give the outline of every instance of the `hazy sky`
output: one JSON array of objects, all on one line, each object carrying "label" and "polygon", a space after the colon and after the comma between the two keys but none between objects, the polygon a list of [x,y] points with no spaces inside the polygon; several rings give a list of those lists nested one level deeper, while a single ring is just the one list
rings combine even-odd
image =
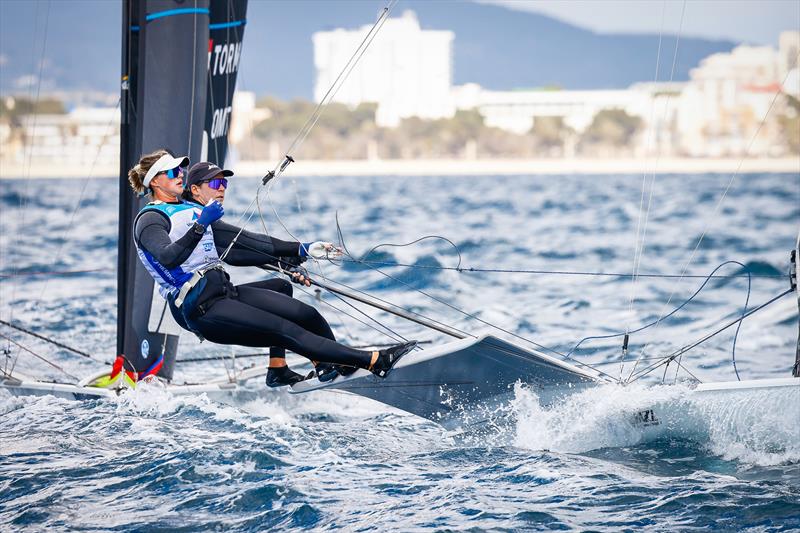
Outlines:
[{"label": "hazy sky", "polygon": [[[751,43],[777,45],[778,33],[787,30],[800,30],[800,0],[686,0],[682,34],[700,37],[719,38]],[[675,33],[679,30],[684,1],[679,0],[489,0],[485,3],[498,3],[514,9],[525,10],[550,15],[567,22],[600,32],[625,32],[630,33],[653,32],[658,33],[662,25],[662,11],[664,32]]]}]

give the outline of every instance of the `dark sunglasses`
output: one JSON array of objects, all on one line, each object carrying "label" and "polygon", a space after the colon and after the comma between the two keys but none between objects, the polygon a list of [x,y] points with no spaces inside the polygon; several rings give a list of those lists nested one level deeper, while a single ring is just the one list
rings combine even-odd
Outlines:
[{"label": "dark sunglasses", "polygon": [[180,166],[172,169],[166,170],[162,172],[167,175],[169,179],[173,179],[178,177],[184,174],[183,170]]},{"label": "dark sunglasses", "polygon": [[211,189],[218,190],[223,186],[227,191],[228,185],[228,180],[225,178],[215,178],[206,182]]}]

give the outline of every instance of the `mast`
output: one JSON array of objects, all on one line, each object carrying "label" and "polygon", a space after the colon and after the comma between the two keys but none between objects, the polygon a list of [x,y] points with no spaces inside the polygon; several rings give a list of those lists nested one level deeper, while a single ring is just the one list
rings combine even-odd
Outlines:
[{"label": "mast", "polygon": [[798,283],[798,266],[800,266],[800,233],[799,231],[795,248],[791,253],[791,265],[790,278],[792,286],[795,290],[797,298],[798,310],[798,335],[796,351],[796,357],[792,373],[793,377],[800,377],[800,286]]},{"label": "mast", "polygon": [[136,371],[143,372],[161,362],[160,376],[171,380],[177,349],[179,328],[174,322],[164,301],[154,289],[154,282],[141,265],[133,245],[132,226],[135,216],[146,203],[146,198],[136,198],[127,181],[127,172],[138,160],[141,155],[163,147],[178,155],[187,154],[193,162],[200,160],[206,105],[207,59],[209,28],[209,0],[123,0],[122,77],[122,111],[119,207],[118,308],[117,353],[123,354]]}]

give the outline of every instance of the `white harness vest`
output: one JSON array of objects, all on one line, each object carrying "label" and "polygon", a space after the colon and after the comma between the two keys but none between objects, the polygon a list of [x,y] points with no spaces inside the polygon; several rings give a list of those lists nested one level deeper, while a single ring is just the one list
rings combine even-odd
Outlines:
[{"label": "white harness vest", "polygon": [[[187,259],[179,266],[169,269],[162,265],[148,252],[140,247],[139,242],[134,239],[139,257],[148,272],[158,285],[161,296],[167,299],[171,294],[176,300],[176,305],[180,306],[188,290],[196,283],[200,276],[194,276],[194,282],[184,285],[193,280],[193,275],[220,266],[220,260],[214,243],[212,227],[208,225],[203,236]],[[140,216],[145,212],[155,210],[166,214],[170,222],[169,237],[172,243],[184,236],[187,231],[191,231],[193,226],[202,210],[202,206],[189,202],[177,204],[158,202],[151,202],[141,210],[134,222],[134,227]]]}]

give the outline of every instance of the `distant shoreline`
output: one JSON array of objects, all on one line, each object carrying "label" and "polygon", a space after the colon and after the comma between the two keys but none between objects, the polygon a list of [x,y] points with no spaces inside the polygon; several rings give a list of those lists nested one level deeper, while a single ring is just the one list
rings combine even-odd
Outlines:
[{"label": "distant shoreline", "polygon": [[[486,159],[476,160],[454,159],[419,160],[317,160],[299,161],[288,168],[286,174],[299,177],[368,176],[474,176],[517,175],[582,174],[592,175],[611,174],[642,174],[655,172],[663,174],[734,173],[737,169],[741,173],[800,173],[800,156],[782,158],[762,159],[718,158],[701,159],[697,158],[597,159]],[[18,163],[2,162],[0,166],[0,179],[18,179],[27,177],[33,179],[61,178],[112,177],[118,174],[118,165],[96,165],[89,176],[89,165],[63,164],[34,164],[29,168]],[[275,166],[276,161],[242,161],[232,166],[234,171],[241,176],[259,176]]]}]

